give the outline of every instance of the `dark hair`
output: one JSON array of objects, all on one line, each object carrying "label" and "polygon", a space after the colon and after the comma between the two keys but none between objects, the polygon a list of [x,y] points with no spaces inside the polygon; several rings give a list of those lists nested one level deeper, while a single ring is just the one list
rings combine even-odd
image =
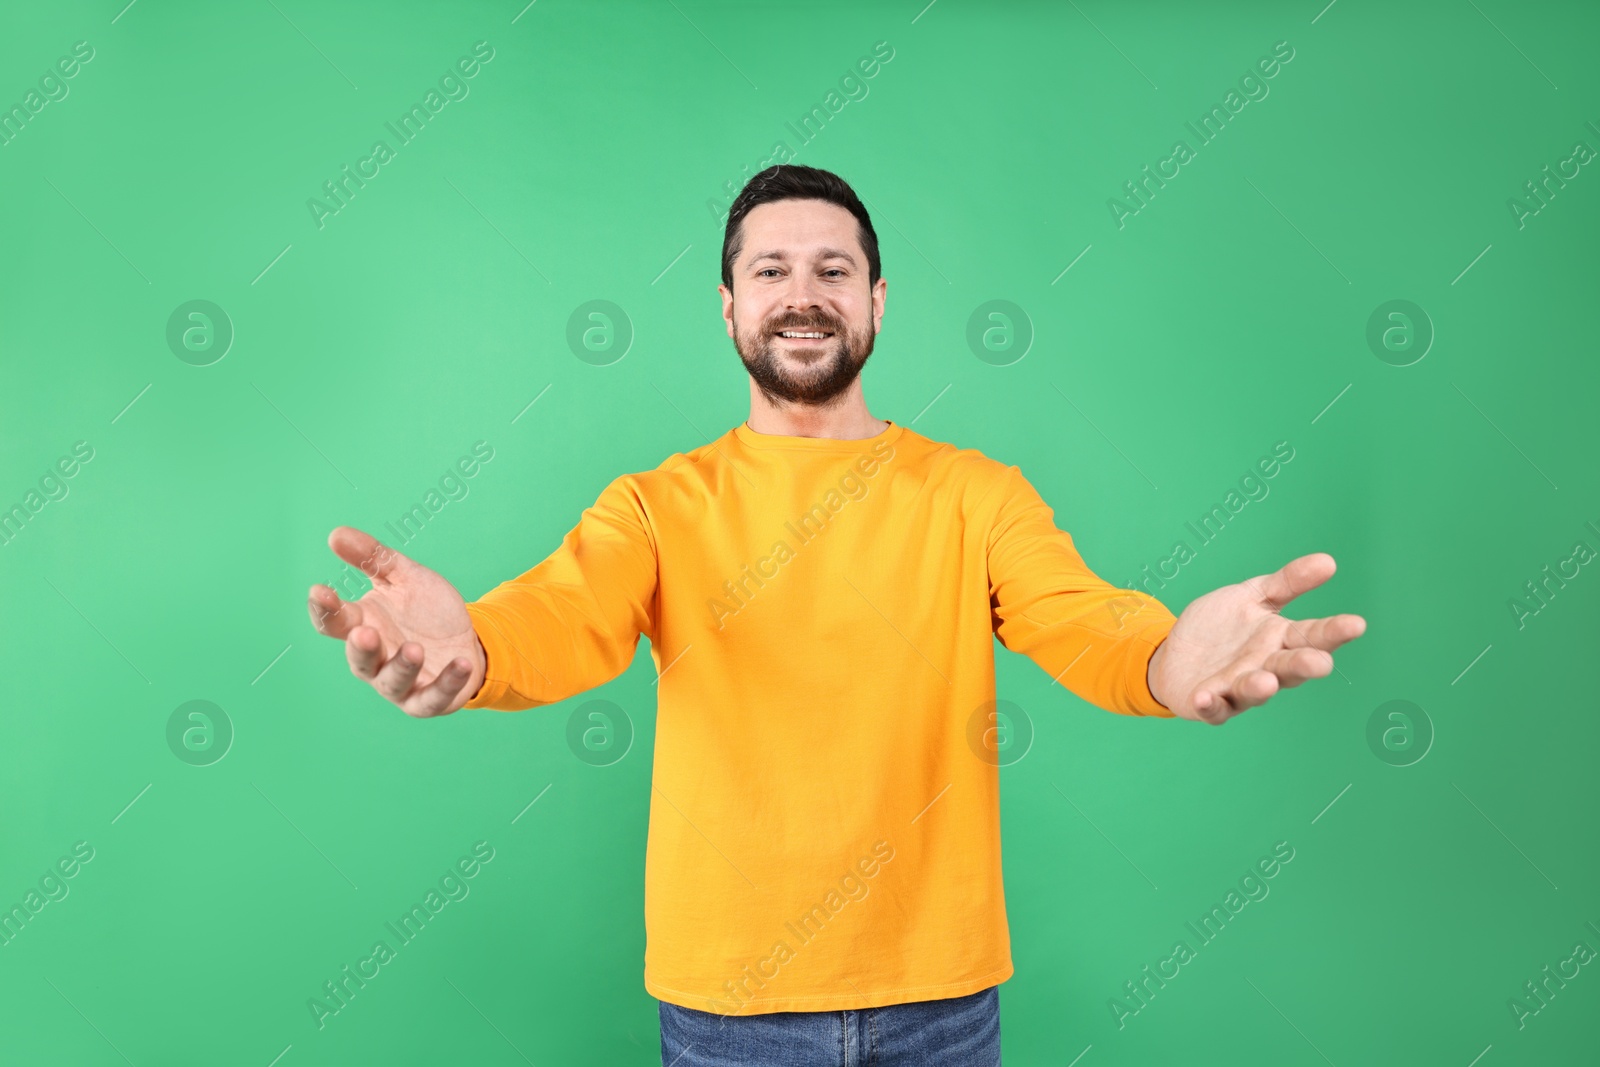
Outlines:
[{"label": "dark hair", "polygon": [[849,184],[832,172],[797,164],[780,164],[768,168],[753,176],[742,189],[730,207],[726,225],[721,271],[722,282],[731,292],[733,264],[742,250],[743,241],[742,222],[752,209],[762,204],[789,199],[815,199],[835,204],[851,212],[858,221],[857,237],[868,263],[869,285],[875,285],[881,274],[881,264],[876,234],[867,211]]}]

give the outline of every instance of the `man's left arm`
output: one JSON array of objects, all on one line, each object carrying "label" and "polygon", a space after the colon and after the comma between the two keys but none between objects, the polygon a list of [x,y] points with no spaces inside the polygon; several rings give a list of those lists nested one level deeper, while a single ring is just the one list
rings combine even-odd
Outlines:
[{"label": "man's left arm", "polygon": [[1084,699],[1115,712],[1185,718],[1217,725],[1278,693],[1333,671],[1333,651],[1365,633],[1365,618],[1350,613],[1305,620],[1285,619],[1281,610],[1296,597],[1325,583],[1337,569],[1332,555],[1318,552],[1295,558],[1276,571],[1214,590],[1192,601],[1176,619],[1160,601],[1140,591],[1118,589],[1093,575],[1076,551],[1069,534],[1056,528],[1051,510],[1014,466],[1005,476],[1000,507],[989,539],[991,602],[996,634],[1007,648],[1027,654]]},{"label": "man's left arm", "polygon": [[996,636],[1007,649],[1027,655],[1063,686],[1096,706],[1122,714],[1173,718],[1174,714],[1152,690],[1150,671],[1153,655],[1176,623],[1174,615],[1157,599],[1142,591],[1120,588],[1095,575],[1079,554],[1069,533],[1056,527],[1053,511],[1016,467],[1007,467],[997,489],[999,504],[990,530],[987,549],[992,623]]}]

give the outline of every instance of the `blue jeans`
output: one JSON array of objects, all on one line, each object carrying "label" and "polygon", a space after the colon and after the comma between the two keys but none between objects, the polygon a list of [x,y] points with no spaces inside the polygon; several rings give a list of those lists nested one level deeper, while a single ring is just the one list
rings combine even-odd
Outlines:
[{"label": "blue jeans", "polygon": [[723,1016],[662,1001],[659,1009],[663,1067],[977,1067],[1001,1067],[998,992],[997,985],[967,996],[845,1011],[787,1012]]}]

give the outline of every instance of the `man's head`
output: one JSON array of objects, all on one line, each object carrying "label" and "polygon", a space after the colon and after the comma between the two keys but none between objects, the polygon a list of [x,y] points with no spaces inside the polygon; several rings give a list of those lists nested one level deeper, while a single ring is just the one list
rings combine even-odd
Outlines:
[{"label": "man's head", "polygon": [[[749,374],[769,402],[824,406],[839,400],[855,381],[872,350],[882,319],[887,282],[881,278],[876,235],[864,206],[847,183],[828,171],[797,165],[776,165],[752,177],[731,206],[724,240],[721,291],[726,327]],[[820,340],[783,336],[795,333],[824,333]]]}]

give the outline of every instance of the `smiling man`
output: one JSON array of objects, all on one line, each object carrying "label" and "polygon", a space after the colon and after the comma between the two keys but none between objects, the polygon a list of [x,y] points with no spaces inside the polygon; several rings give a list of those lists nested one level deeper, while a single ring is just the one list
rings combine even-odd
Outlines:
[{"label": "smiling man", "polygon": [[715,440],[610,483],[548,558],[467,604],[443,577],[348,526],[332,531],[329,546],[372,576],[374,588],[353,603],[316,584],[308,605],[316,629],[344,642],[350,670],[411,716],[549,706],[613,679],[628,667],[643,634],[660,677],[645,879],[645,988],[659,1000],[663,1063],[683,1067],[735,1064],[999,1064],[998,985],[1013,973],[1001,878],[998,757],[992,746],[995,637],[1088,701],[1115,713],[1220,722],[1332,669],[1332,651],[1365,631],[1356,614],[1289,622],[1280,609],[1333,575],[1333,558],[1320,552],[1198,598],[1177,617],[1151,595],[1110,585],[1091,571],[1020,469],[870,415],[859,376],[882,326],[887,288],[869,215],[845,181],[824,170],[784,164],[756,174],[729,209],[720,288],[724,325],[750,378],[750,417]]}]

